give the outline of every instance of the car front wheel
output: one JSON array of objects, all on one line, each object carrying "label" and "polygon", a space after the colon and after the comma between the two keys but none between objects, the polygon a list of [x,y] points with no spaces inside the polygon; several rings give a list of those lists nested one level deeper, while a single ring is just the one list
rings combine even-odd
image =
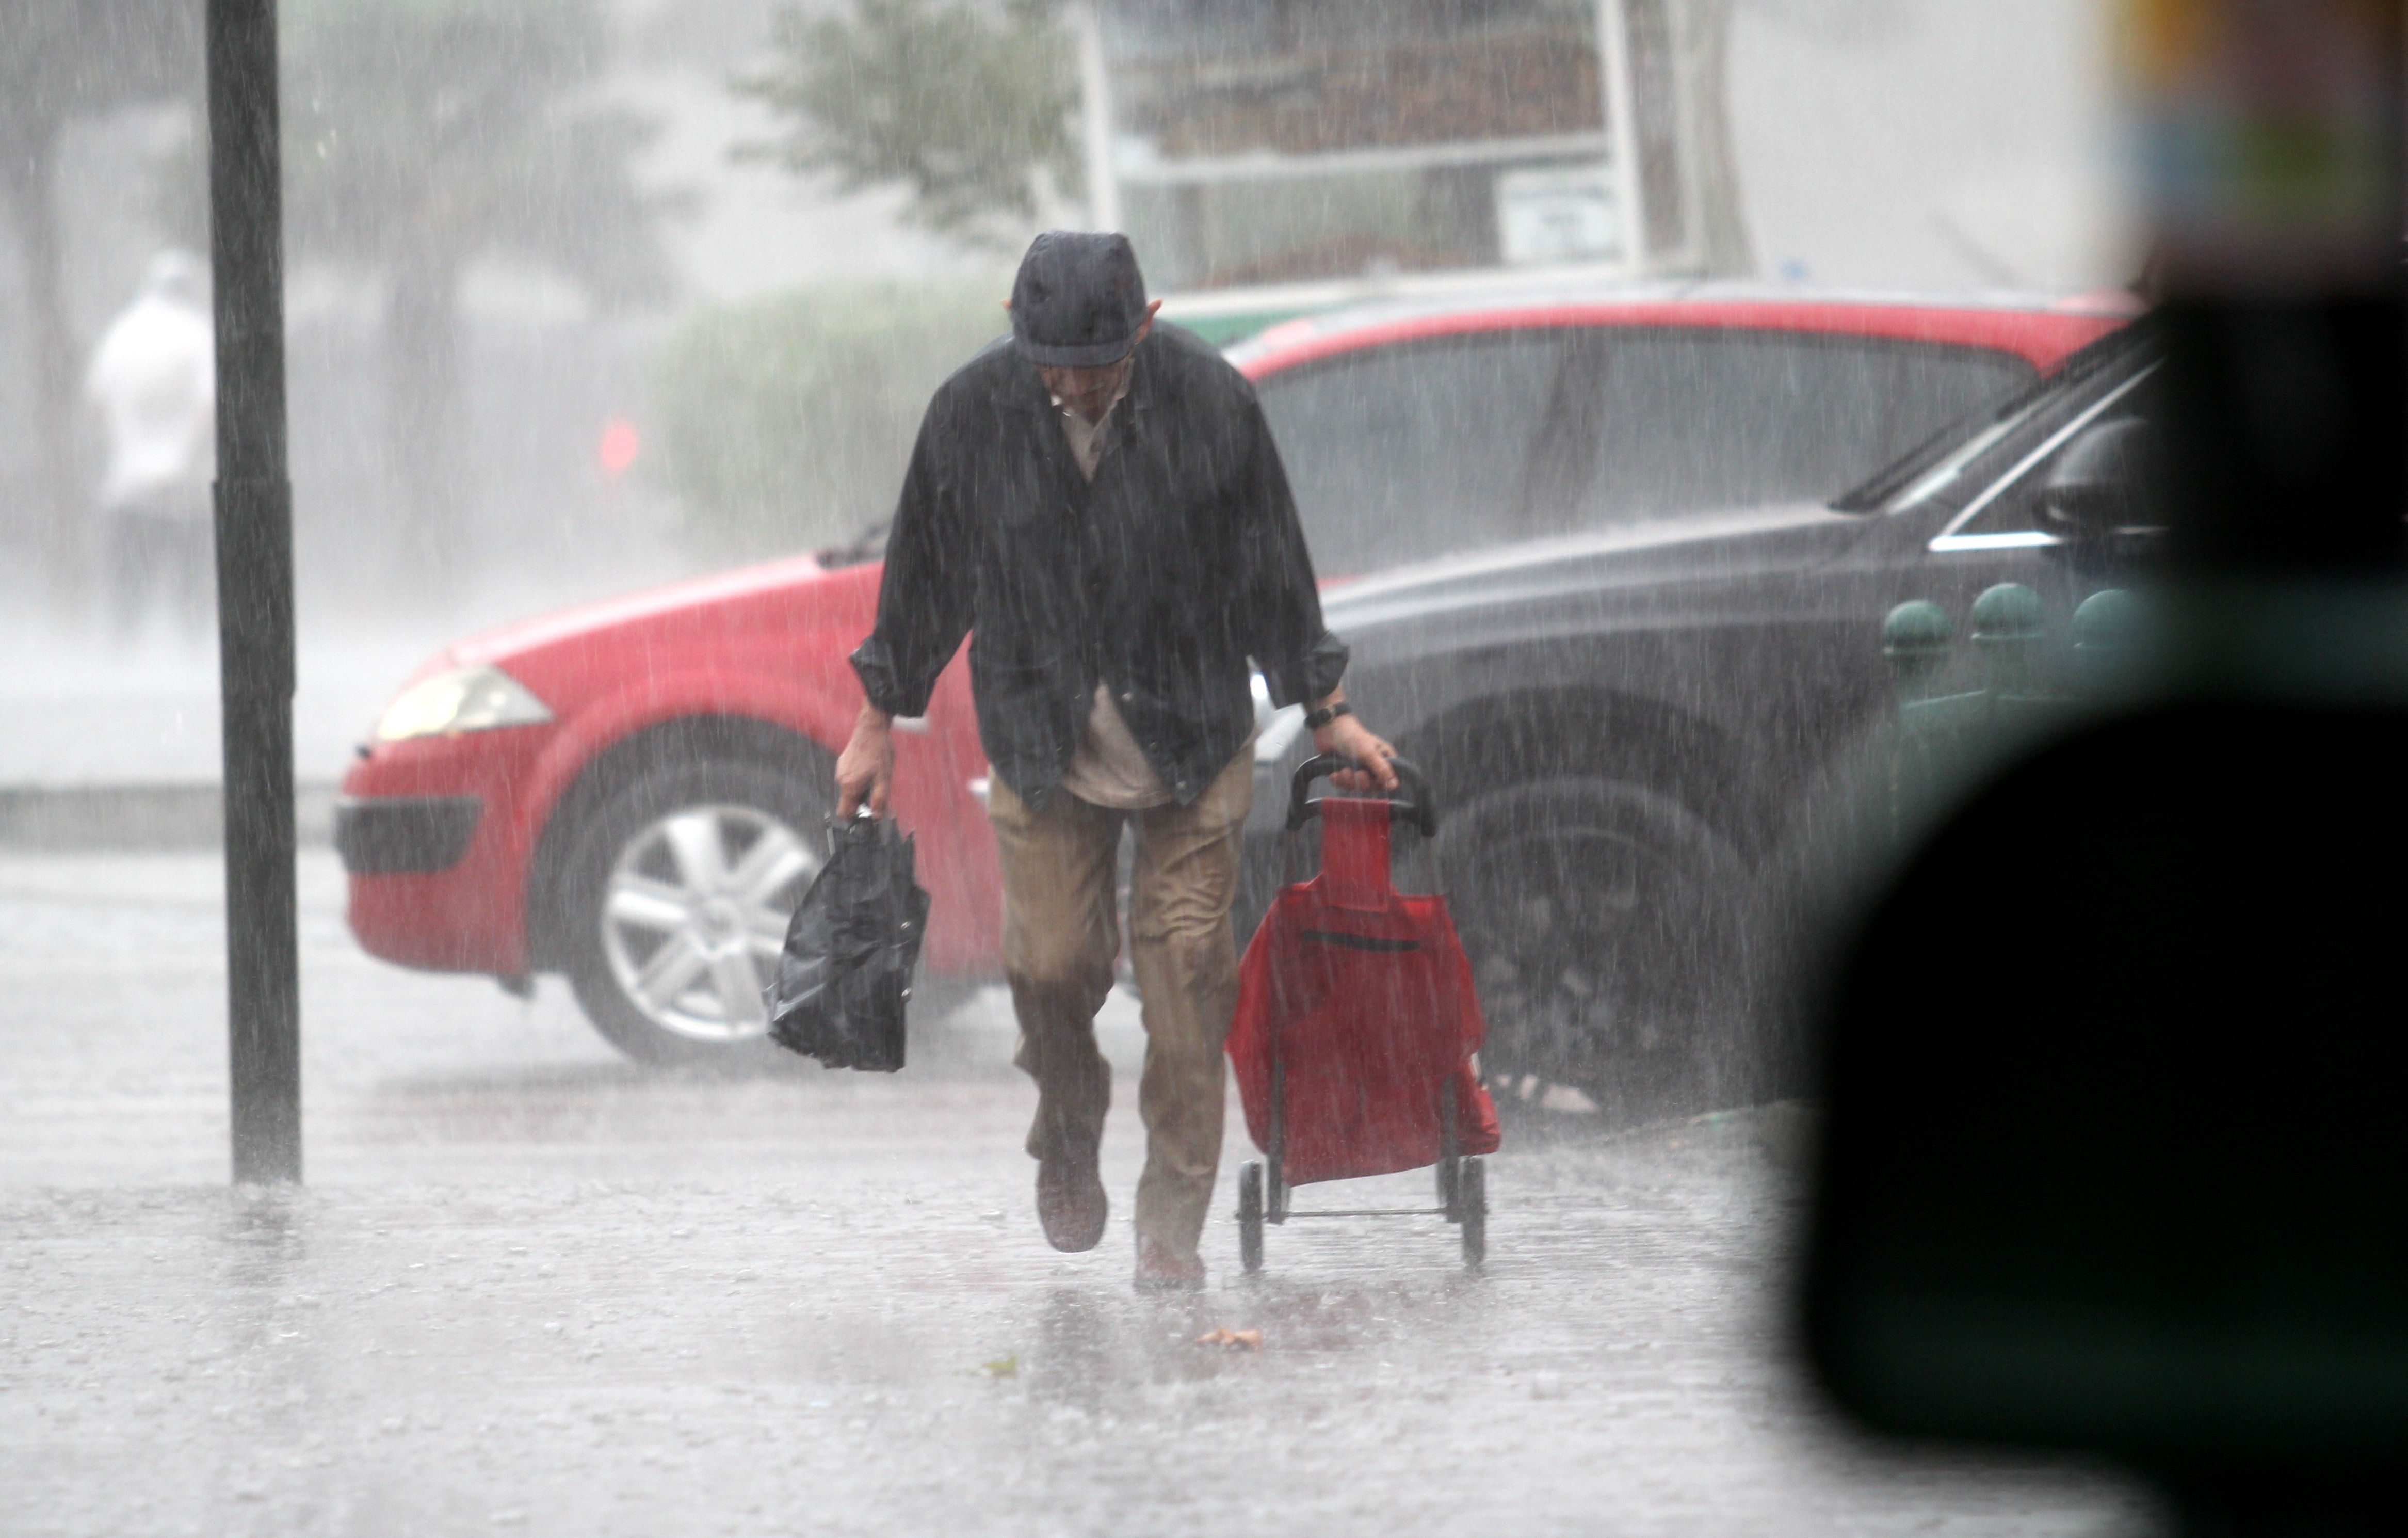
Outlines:
[{"label": "car front wheel", "polygon": [[1740,910],[1745,872],[1736,853],[1703,820],[1648,787],[1610,780],[1559,779],[1510,788],[1468,804],[1442,827],[1439,855],[1489,1028],[1482,1066],[1492,1081],[1569,1084],[1584,1090],[1616,1122],[1687,1114],[1726,1103],[1748,1079],[1740,1056],[1744,957]]},{"label": "car front wheel", "polygon": [[774,978],[789,918],[824,860],[824,775],[804,779],[752,763],[706,761],[649,769],[609,798],[579,833],[563,871],[564,960],[580,1005],[601,1033],[629,1056],[647,1063],[754,1067],[772,1059],[763,992]]}]

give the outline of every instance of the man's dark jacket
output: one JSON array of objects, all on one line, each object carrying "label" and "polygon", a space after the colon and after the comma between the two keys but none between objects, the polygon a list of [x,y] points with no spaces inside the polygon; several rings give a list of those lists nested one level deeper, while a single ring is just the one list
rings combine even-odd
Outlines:
[{"label": "man's dark jacket", "polygon": [[1034,807],[1046,804],[1082,739],[1098,679],[1108,684],[1133,736],[1179,803],[1195,800],[1242,746],[1254,725],[1248,658],[1262,669],[1277,704],[1317,698],[1338,686],[1348,652],[1324,626],[1314,580],[1286,478],[1251,384],[1198,338],[1158,324],[1138,347],[1127,394],[1106,421],[1107,447],[1093,482],[1083,479],[1038,370],[1004,342],[979,355],[938,390],[924,419],[886,548],[875,630],[851,658],[872,706],[897,716],[924,714],[934,683],[967,632],[981,739],[995,773]]}]

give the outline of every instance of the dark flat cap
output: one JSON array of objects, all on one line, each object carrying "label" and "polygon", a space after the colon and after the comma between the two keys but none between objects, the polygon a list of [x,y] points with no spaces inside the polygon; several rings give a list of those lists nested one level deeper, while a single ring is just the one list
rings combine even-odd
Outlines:
[{"label": "dark flat cap", "polygon": [[1129,241],[1121,234],[1053,231],[1039,236],[1025,252],[1015,280],[1010,310],[1018,352],[1040,367],[1096,367],[1116,363],[1129,352],[1147,313],[1144,283]]}]

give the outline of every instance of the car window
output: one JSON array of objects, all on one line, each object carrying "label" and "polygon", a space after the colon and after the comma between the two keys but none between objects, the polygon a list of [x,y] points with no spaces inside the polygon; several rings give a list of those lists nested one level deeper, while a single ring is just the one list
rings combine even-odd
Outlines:
[{"label": "car window", "polygon": [[1350,575],[1491,545],[1715,509],[1834,496],[1959,417],[1989,408],[2028,383],[2034,372],[2023,360],[1981,350],[1759,332],[1599,328],[1505,333],[1392,345],[1274,375],[1259,387],[1320,571]]},{"label": "car window", "polygon": [[2020,358],[1982,350],[1789,334],[1602,333],[1584,359],[1591,382],[1564,398],[1572,411],[1563,473],[1573,496],[1549,498],[1542,488],[1529,510],[1542,532],[1572,531],[1693,511],[1798,499],[1828,500],[1955,421],[1994,405],[2027,385],[2036,371]]},{"label": "car window", "polygon": [[1950,540],[1985,539],[2045,532],[2041,515],[2042,496],[2052,467],[2073,441],[2093,427],[2126,418],[2156,420],[2160,414],[2164,388],[2160,374],[2152,367],[2092,392],[2086,405],[2042,438],[2035,451],[2001,468],[1999,478],[1948,525],[1941,538]]},{"label": "car window", "polygon": [[1388,346],[1283,373],[1263,383],[1260,395],[1297,499],[1317,570],[1326,575],[1357,574],[1495,542],[1512,497],[1517,496],[1567,353],[1563,333],[1532,331]]},{"label": "car window", "polygon": [[1844,511],[1899,513],[1942,496],[1963,506],[1967,479],[2003,445],[2021,439],[2032,424],[2055,420],[2070,400],[2081,400],[2129,375],[2128,359],[2152,353],[2157,328],[2146,317],[2132,324],[2105,334],[2068,358],[2044,380],[2037,379],[2018,392],[1934,435],[1836,499],[1832,505]]}]

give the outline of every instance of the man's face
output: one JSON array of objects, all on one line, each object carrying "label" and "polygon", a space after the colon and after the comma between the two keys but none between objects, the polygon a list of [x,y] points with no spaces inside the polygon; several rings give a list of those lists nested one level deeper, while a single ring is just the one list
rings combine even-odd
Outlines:
[{"label": "man's face", "polygon": [[1133,353],[1111,365],[1090,367],[1040,367],[1039,374],[1048,391],[1067,410],[1075,410],[1091,422],[1099,421],[1128,375]]},{"label": "man's face", "polygon": [[1136,346],[1146,338],[1162,301],[1154,300],[1148,304],[1143,319],[1131,339],[1131,352],[1113,364],[1091,367],[1039,367],[1039,373],[1049,393],[1067,410],[1076,410],[1090,423],[1099,422],[1128,376]]}]

